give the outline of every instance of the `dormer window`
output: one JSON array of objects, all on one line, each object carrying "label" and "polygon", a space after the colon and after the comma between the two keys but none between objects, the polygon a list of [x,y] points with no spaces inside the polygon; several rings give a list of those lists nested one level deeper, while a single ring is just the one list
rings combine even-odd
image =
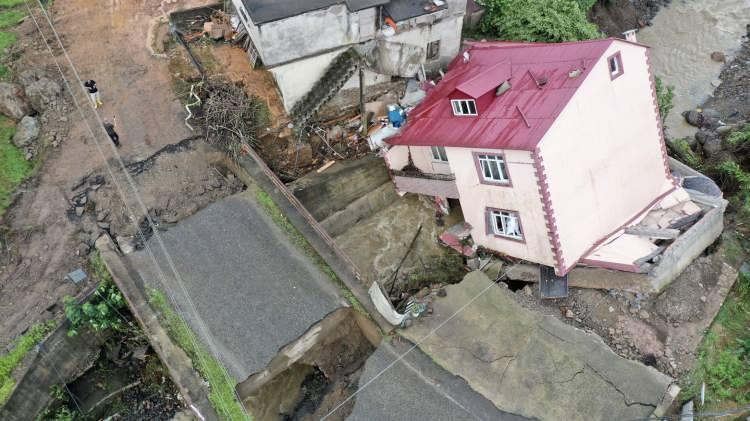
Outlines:
[{"label": "dormer window", "polygon": [[621,55],[620,52],[618,52],[608,57],[607,61],[611,79],[613,80],[623,74],[624,72]]},{"label": "dormer window", "polygon": [[465,100],[451,100],[452,107],[454,115],[459,116],[473,116],[477,115],[477,111],[475,101],[472,99]]}]

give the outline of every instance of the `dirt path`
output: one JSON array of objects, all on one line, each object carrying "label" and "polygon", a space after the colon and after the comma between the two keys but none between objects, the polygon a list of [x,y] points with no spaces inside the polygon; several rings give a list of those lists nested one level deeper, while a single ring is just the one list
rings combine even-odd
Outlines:
[{"label": "dirt path", "polygon": [[[87,0],[68,0],[55,3],[51,10],[52,19],[82,78],[93,78],[99,83],[104,104],[99,113],[104,118],[117,117],[118,131],[123,145],[119,152],[128,161],[143,159],[165,145],[175,143],[191,135],[181,120],[182,108],[172,92],[166,60],[152,57],[147,49],[147,35],[151,19],[171,9],[197,6],[198,1],[163,4],[155,0],[108,0],[95,5]],[[79,114],[75,110],[58,121],[71,125],[69,133],[59,149],[51,149],[37,176],[7,215],[5,222],[16,233],[11,240],[12,254],[3,257],[0,278],[0,346],[3,347],[32,324],[59,314],[61,296],[78,294],[86,285],[75,286],[62,280],[66,273],[82,265],[83,259],[77,255],[77,226],[67,218],[65,212],[69,207],[70,189],[79,178],[102,166],[103,162]],[[27,19],[18,29],[22,51],[15,68],[21,70],[41,66],[54,70],[53,64],[31,21]]]}]

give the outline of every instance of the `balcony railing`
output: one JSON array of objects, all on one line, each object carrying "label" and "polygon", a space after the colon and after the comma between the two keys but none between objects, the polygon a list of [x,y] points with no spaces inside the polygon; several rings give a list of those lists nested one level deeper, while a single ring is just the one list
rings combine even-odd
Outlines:
[{"label": "balcony railing", "polygon": [[455,180],[455,176],[451,174],[438,174],[424,173],[408,171],[393,171],[393,178],[397,188],[399,191],[440,197],[455,198],[459,198],[457,186]]}]

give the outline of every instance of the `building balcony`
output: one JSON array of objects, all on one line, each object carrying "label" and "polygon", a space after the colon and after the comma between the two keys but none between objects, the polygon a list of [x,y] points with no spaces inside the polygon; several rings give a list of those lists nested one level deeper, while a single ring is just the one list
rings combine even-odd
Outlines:
[{"label": "building balcony", "polygon": [[392,171],[394,181],[399,192],[406,193],[406,192],[447,198],[459,199],[459,196],[454,174],[437,174],[414,172]]}]

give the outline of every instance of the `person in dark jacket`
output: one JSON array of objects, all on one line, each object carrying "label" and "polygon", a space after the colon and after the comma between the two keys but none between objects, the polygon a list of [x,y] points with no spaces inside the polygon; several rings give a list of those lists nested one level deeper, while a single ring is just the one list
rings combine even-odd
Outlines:
[{"label": "person in dark jacket", "polygon": [[104,127],[107,133],[112,141],[116,147],[120,147],[119,136],[116,132],[115,130],[116,122],[116,117],[114,117],[111,124],[107,121],[104,121]]},{"label": "person in dark jacket", "polygon": [[84,84],[88,91],[91,100],[95,108],[98,108],[99,105],[103,105],[100,99],[100,94],[98,89],[96,85],[96,81],[92,80],[87,80]]}]

